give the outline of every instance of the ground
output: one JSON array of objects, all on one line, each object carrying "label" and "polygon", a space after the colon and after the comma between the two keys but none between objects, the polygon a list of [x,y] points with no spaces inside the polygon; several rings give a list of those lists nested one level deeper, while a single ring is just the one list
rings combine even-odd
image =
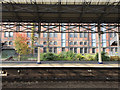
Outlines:
[{"label": "ground", "polygon": [[37,82],[10,82],[12,83],[8,82],[10,83],[6,82],[3,82],[3,83],[2,87],[7,88],[118,88],[118,82],[116,81],[45,81],[41,82],[35,81]]}]

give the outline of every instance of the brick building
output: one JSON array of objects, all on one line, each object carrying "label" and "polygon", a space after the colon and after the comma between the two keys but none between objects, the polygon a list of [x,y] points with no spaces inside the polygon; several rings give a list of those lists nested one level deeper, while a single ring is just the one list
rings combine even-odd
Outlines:
[{"label": "brick building", "polygon": [[[84,26],[85,27],[80,26],[83,25],[82,23],[77,24],[75,23],[69,24],[65,23],[61,23],[59,27],[58,24],[59,23],[52,23],[48,25],[49,24],[43,23],[41,25],[41,30],[42,32],[40,38],[40,44],[44,45],[41,48],[41,53],[46,52],[47,52],[47,47],[49,47],[49,52],[58,53],[59,53],[63,51],[69,51],[69,50],[74,52],[75,53],[79,53],[83,54],[88,53],[94,54],[94,53],[98,52],[98,34],[93,32],[97,32],[97,28],[94,26],[97,24],[84,24]],[[1,34],[2,43],[5,43],[3,50],[9,49],[10,50],[14,49],[14,45],[13,45],[16,34],[17,33],[22,33],[22,34],[27,36],[29,40],[28,40],[27,44],[28,44],[30,48],[31,44],[31,31],[34,27],[35,32],[34,34],[35,38],[34,46],[38,45],[38,32],[37,34],[38,29],[38,25],[34,25],[31,23],[3,23],[1,26],[2,36]],[[117,46],[113,45],[113,47],[111,41],[117,34],[118,33],[109,33],[109,32],[114,31],[118,31],[118,27],[116,27],[110,30],[106,30],[106,29],[114,27],[112,26],[108,26],[108,24],[103,24],[103,28],[102,26],[101,29],[103,32],[106,31],[107,33],[102,34],[101,37],[101,44],[102,48],[101,50],[106,52],[111,55],[116,54],[117,54]],[[37,53],[37,48],[35,48],[34,51],[34,53]],[[63,33],[59,33],[56,31],[60,30]],[[86,28],[88,29],[92,29],[90,30],[86,30]],[[80,33],[79,33],[75,31],[80,31]],[[49,45],[48,43],[47,41],[49,41]],[[46,33],[47,32],[49,33]],[[52,33],[53,32],[55,33]],[[66,33],[67,32],[69,33]]]}]

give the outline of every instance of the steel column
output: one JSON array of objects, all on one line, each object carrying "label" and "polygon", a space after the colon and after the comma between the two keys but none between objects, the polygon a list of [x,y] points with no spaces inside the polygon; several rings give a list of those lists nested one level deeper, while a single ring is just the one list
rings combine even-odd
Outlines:
[{"label": "steel column", "polygon": [[[2,36],[2,32],[1,32],[0,33],[0,62],[2,62],[2,41],[1,40]],[[2,27],[1,26],[1,31],[2,31]]]},{"label": "steel column", "polygon": [[104,64],[102,63],[101,50],[101,32],[100,27],[100,23],[98,23],[98,64]]},{"label": "steel column", "polygon": [[[38,43],[40,46],[40,40],[41,32],[40,34],[41,30],[41,22],[39,22],[38,25]],[[37,64],[41,64],[40,57],[40,47],[38,47],[38,53]]]},{"label": "steel column", "polygon": [[[118,56],[120,56],[120,33],[117,34],[117,39],[118,51]],[[118,33],[119,31],[119,26],[118,28]]]}]

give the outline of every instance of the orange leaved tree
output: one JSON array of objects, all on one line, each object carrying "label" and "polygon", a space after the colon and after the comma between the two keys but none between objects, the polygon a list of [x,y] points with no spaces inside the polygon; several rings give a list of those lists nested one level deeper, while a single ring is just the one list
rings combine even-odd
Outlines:
[{"label": "orange leaved tree", "polygon": [[18,33],[17,32],[16,37],[14,41],[14,44],[16,52],[19,54],[18,57],[19,62],[21,59],[21,55],[24,55],[29,54],[29,50],[30,52],[27,42],[28,39],[26,38],[28,37],[20,33]]}]

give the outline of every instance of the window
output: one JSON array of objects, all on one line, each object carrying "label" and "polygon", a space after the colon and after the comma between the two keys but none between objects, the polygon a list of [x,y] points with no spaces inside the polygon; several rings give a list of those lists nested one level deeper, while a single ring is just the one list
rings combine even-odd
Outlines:
[{"label": "window", "polygon": [[76,38],[77,37],[77,33],[74,33],[74,37]]},{"label": "window", "polygon": [[80,38],[83,38],[83,33],[80,33]]},{"label": "window", "polygon": [[13,32],[9,32],[9,37],[13,37]]},{"label": "window", "polygon": [[54,47],[54,53],[57,53],[57,47]]},{"label": "window", "polygon": [[61,42],[61,46],[64,47],[65,47],[65,44],[67,43],[64,42],[65,40]]},{"label": "window", "polygon": [[38,53],[38,48],[35,48],[35,53]]},{"label": "window", "polygon": [[77,42],[74,42],[74,45],[77,45]]},{"label": "window", "polygon": [[43,53],[46,53],[47,51],[45,46],[43,49]]},{"label": "window", "polygon": [[112,34],[114,33],[110,33],[110,37],[112,37]]},{"label": "window", "polygon": [[49,45],[52,45],[54,43],[51,41],[50,40]]},{"label": "window", "polygon": [[118,52],[117,49],[118,48],[115,48],[115,52]]},{"label": "window", "polygon": [[106,41],[102,42],[102,46],[105,47],[106,47],[106,42],[104,42]]},{"label": "window", "polygon": [[38,45],[37,41],[36,40],[35,45]]},{"label": "window", "polygon": [[80,48],[80,53],[83,53],[83,48]]},{"label": "window", "polygon": [[62,52],[66,51],[65,50],[65,48],[62,48]]},{"label": "window", "polygon": [[47,33],[43,33],[43,37],[47,37]]},{"label": "window", "polygon": [[57,41],[54,41],[54,45],[57,45]]},{"label": "window", "polygon": [[92,42],[92,46],[96,47],[94,46],[96,46],[96,42]]},{"label": "window", "polygon": [[47,45],[47,42],[45,41],[44,40],[43,45]]},{"label": "window", "polygon": [[[61,33],[61,46],[64,47],[66,46],[66,33]],[[61,29],[62,29],[62,28],[61,27]]]},{"label": "window", "polygon": [[38,37],[38,34],[36,33],[35,32],[34,37]]},{"label": "window", "polygon": [[49,37],[53,37],[53,33],[49,33]]},{"label": "window", "polygon": [[49,52],[52,52],[52,47],[50,47],[49,50]]},{"label": "window", "polygon": [[95,53],[95,48],[92,48],[92,53]]},{"label": "window", "polygon": [[70,45],[73,45],[73,42],[71,40]]},{"label": "window", "polygon": [[84,45],[87,45],[87,42],[84,42]]},{"label": "window", "polygon": [[80,42],[80,45],[83,45],[83,42]]},{"label": "window", "polygon": [[70,37],[73,37],[73,33],[70,33]]},{"label": "window", "polygon": [[12,40],[11,42],[10,40],[9,45],[13,45]]},{"label": "window", "polygon": [[73,48],[69,48],[71,49],[69,50],[73,52]]},{"label": "window", "polygon": [[4,37],[9,37],[9,32],[5,32],[4,35]]},{"label": "window", "polygon": [[30,42],[27,42],[28,45],[30,45]]},{"label": "window", "polygon": [[84,33],[84,37],[87,38],[88,37],[88,33]]},{"label": "window", "polygon": [[27,37],[31,38],[29,37],[31,37],[31,33],[29,32],[27,32]]},{"label": "window", "polygon": [[114,32],[114,37],[117,36],[116,32],[115,34]]},{"label": "window", "polygon": [[95,47],[96,47],[96,34],[94,33],[92,33],[92,46]]},{"label": "window", "polygon": [[103,52],[106,52],[106,48],[103,48]]},{"label": "window", "polygon": [[111,48],[111,52],[115,51],[114,50],[114,48]]},{"label": "window", "polygon": [[106,34],[102,34],[102,46],[105,47],[106,47]]},{"label": "window", "polygon": [[84,48],[84,53],[87,53],[87,48]]},{"label": "window", "polygon": [[77,53],[77,48],[74,48],[74,53]]},{"label": "window", "polygon": [[35,26],[36,29],[38,29],[38,26]]},{"label": "window", "polygon": [[7,41],[3,42],[6,44],[4,45],[8,45],[8,42]]},{"label": "window", "polygon": [[57,33],[54,33],[54,37],[57,37]]}]

